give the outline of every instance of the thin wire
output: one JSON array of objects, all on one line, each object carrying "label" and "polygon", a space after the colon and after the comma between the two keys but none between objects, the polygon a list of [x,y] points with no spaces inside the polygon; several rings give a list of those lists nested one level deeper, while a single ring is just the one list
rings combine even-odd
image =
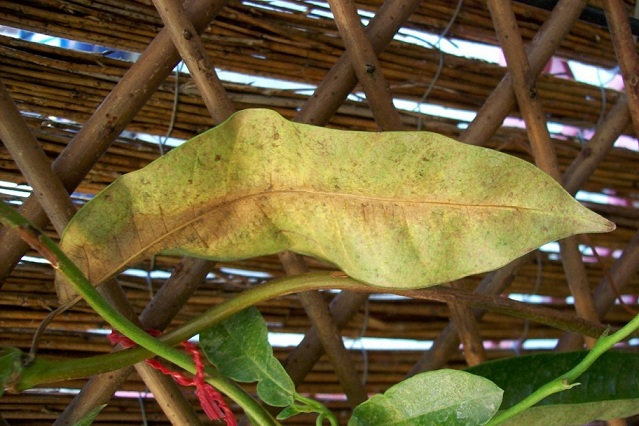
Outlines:
[{"label": "thin wire", "polygon": [[633,316],[639,315],[639,313],[626,304],[617,286],[614,281],[612,276],[608,268],[604,262],[602,258],[597,251],[594,245],[587,234],[582,234],[581,237],[584,242],[591,250],[599,265],[600,265],[609,285],[621,307]]},{"label": "thin wire", "polygon": [[361,346],[361,350],[363,361],[362,384],[364,386],[367,382],[369,370],[369,361],[368,352],[365,346],[362,341],[362,339],[365,335],[368,327],[370,315],[370,307],[369,300],[367,297],[364,307],[364,317],[362,326],[358,340],[360,341]]},{"label": "thin wire", "polygon": [[[537,263],[537,274],[536,279],[535,286],[532,293],[524,298],[524,301],[532,296],[532,295],[536,295],[541,287],[543,276],[543,265],[541,253],[538,249],[536,253]],[[513,346],[513,350],[517,355],[521,355],[521,351],[523,350],[523,344],[527,337],[530,327],[530,322],[529,318],[524,320],[523,329],[521,335],[515,341]]]},{"label": "thin wire", "polygon": [[142,425],[144,426],[148,426],[148,424],[145,407],[144,405],[144,401],[142,397],[142,393],[138,391],[138,401],[140,409],[142,420]]},{"label": "thin wire", "polygon": [[173,130],[175,125],[177,112],[179,101],[179,77],[184,63],[181,61],[178,65],[175,70],[174,89],[174,97],[173,102],[172,113],[168,129],[166,134],[164,138],[158,142],[161,157],[165,154],[164,148]]},{"label": "thin wire", "polygon": [[612,77],[605,81],[601,80],[600,70],[598,67],[596,73],[602,99],[600,113],[596,126],[598,128],[604,118],[606,113],[607,103],[607,98],[606,87],[616,76],[619,72],[619,66],[617,65],[611,69]]},{"label": "thin wire", "polygon": [[[441,74],[444,64],[444,53],[441,49],[441,42],[445,37],[459,15],[464,0],[458,0],[458,2],[454,13],[444,29],[440,34],[436,42],[433,47],[439,50],[439,61],[437,70],[431,82],[427,88],[424,94],[420,99],[415,109],[416,110],[421,110],[421,107],[430,94]],[[421,112],[418,117],[417,128],[418,131],[422,129],[423,122]]]},{"label": "thin wire", "polygon": [[362,385],[366,384],[368,378],[369,364],[368,352],[362,340],[366,333],[368,327],[370,315],[369,304],[369,299],[367,299],[364,306],[364,316],[362,326],[358,334],[357,338],[353,339],[349,349],[354,349],[356,343],[358,343],[360,347],[360,351],[362,355],[363,363],[362,381]]},{"label": "thin wire", "polygon": [[30,350],[24,362],[24,365],[28,365],[34,360],[38,350],[41,336],[44,332],[48,326],[56,317],[64,312],[72,306],[68,304],[65,304],[52,311],[45,317],[36,330],[33,336]]},{"label": "thin wire", "polygon": [[148,271],[147,269],[146,279],[147,285],[149,292],[151,300],[153,299],[155,295],[154,292],[152,278],[152,273],[155,268],[156,255],[152,255],[150,263]]}]

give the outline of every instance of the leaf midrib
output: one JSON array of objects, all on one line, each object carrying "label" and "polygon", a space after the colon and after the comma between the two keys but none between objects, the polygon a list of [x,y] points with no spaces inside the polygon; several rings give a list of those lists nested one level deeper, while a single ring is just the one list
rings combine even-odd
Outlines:
[{"label": "leaf midrib", "polygon": [[[437,201],[425,201],[384,197],[321,191],[299,190],[273,190],[256,193],[252,193],[231,199],[224,199],[205,212],[194,217],[186,221],[179,226],[148,243],[141,250],[136,252],[133,256],[128,257],[115,268],[113,270],[118,271],[127,266],[129,260],[145,253],[148,249],[169,236],[186,228],[199,220],[221,205],[229,205],[250,200],[248,199],[274,195],[305,194],[313,196],[323,196],[335,198],[358,199],[375,202],[393,203],[402,204],[425,204],[434,206],[451,207],[456,208],[517,210],[545,212],[545,210],[535,208],[519,206],[484,204],[467,204]],[[105,282],[106,278],[100,278],[99,283]]]}]

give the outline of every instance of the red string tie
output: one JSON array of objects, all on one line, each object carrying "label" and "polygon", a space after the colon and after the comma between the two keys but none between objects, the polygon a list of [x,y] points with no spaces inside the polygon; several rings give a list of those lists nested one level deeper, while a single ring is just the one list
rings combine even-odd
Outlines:
[{"label": "red string tie", "polygon": [[[236,426],[237,422],[232,411],[225,402],[221,394],[212,386],[205,381],[204,370],[204,364],[196,345],[190,342],[186,341],[181,343],[185,349],[192,357],[196,368],[196,373],[193,378],[187,377],[183,373],[171,370],[167,368],[156,359],[146,359],[146,364],[173,378],[176,382],[182,386],[195,386],[195,393],[203,409],[210,420],[224,419],[228,426]],[[135,347],[135,343],[128,338],[113,330],[107,337],[112,345],[120,344],[125,348]],[[157,337],[162,333],[157,330],[146,330],[150,335]]]}]

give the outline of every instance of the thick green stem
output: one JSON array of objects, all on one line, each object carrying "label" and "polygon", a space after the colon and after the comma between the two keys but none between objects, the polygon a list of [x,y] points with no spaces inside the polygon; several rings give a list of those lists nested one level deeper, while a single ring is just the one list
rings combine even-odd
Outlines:
[{"label": "thick green stem", "polygon": [[548,396],[571,388],[580,384],[575,382],[579,376],[583,374],[598,358],[615,345],[628,337],[639,329],[639,315],[612,335],[600,337],[596,344],[579,364],[569,371],[546,384],[518,403],[494,417],[486,426],[495,426],[503,423],[507,420],[519,414]]},{"label": "thick green stem", "polygon": [[[171,345],[177,344],[220,322],[238,312],[260,302],[284,295],[303,291],[327,289],[347,289],[353,291],[373,291],[372,287],[341,275],[336,275],[330,273],[312,273],[270,281],[269,283],[246,290],[229,300],[210,309],[199,317],[193,319],[182,326],[159,337],[159,340]],[[70,361],[62,360],[53,361],[37,359],[25,370],[20,382],[14,385],[14,389],[21,391],[38,385],[88,376],[114,370],[133,364],[152,355],[141,347],[129,350]],[[413,297],[426,297],[445,302],[460,299],[474,306],[471,302],[480,297],[475,295],[465,295],[464,293],[448,294],[450,289],[445,289],[444,294],[439,294],[441,289],[429,289],[420,295],[417,291],[405,292],[394,290],[394,293],[403,294]],[[480,307],[489,307],[486,300]],[[532,316],[533,320],[543,320]]]},{"label": "thick green stem", "polygon": [[[367,287],[349,278],[336,278],[327,273],[312,273],[300,276],[290,277],[272,281],[267,284],[246,290],[232,299],[210,309],[203,314],[184,324],[179,328],[161,335],[157,339],[169,345],[174,345],[190,338],[204,330],[251,306],[263,301],[280,296],[310,290],[317,290],[329,288],[352,288],[358,286]],[[28,367],[24,370],[20,381],[13,386],[15,390],[22,391],[42,384],[85,377],[110,371],[129,366],[153,355],[142,347],[138,347],[113,353],[95,356],[83,359],[65,360],[55,360],[37,359]]]},{"label": "thick green stem", "polygon": [[[35,228],[14,210],[4,203],[0,203],[0,222],[10,227],[20,234],[23,239],[39,252],[74,285],[75,289],[100,316],[112,326],[138,345],[150,352],[168,360],[192,374],[196,374],[196,368],[190,357],[174,348],[165,342],[154,338],[123,316],[104,299],[75,265],[64,254],[51,239]],[[211,370],[207,381],[240,405],[252,418],[259,420],[259,424],[270,425],[279,424],[253,398],[232,382]]]}]

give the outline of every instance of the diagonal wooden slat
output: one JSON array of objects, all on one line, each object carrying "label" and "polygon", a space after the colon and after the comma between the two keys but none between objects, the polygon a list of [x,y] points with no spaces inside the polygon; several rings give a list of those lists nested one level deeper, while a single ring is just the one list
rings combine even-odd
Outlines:
[{"label": "diagonal wooden slat", "polygon": [[[358,81],[348,52],[344,52],[327,73],[319,86],[293,119],[297,121],[320,126],[326,125],[341,105],[345,102],[348,95],[354,88]],[[409,18],[422,2],[418,0],[386,0],[380,7],[376,14],[365,28],[365,34],[370,42],[375,55],[380,55],[400,28]]]},{"label": "diagonal wooden slat", "polygon": [[24,119],[13,101],[4,84],[0,80],[0,108],[3,112],[0,122],[0,137],[23,175],[34,189],[35,196],[50,218],[60,236],[67,221],[75,214],[75,208],[70,200],[62,183],[51,169],[51,164],[44,151],[29,129]]},{"label": "diagonal wooden slat", "polygon": [[[461,303],[448,303],[451,318],[450,322],[455,324],[456,331],[460,341],[466,362],[470,367],[481,363],[487,360],[486,352],[484,347],[479,324],[471,308]],[[461,288],[462,286],[459,281],[448,284],[454,288]]]},{"label": "diagonal wooden slat", "polygon": [[155,7],[169,32],[173,42],[190,71],[199,92],[216,124],[220,123],[230,116],[234,110],[234,106],[227,95],[200,38],[196,29],[189,19],[185,10],[179,2],[167,0],[154,0]]},{"label": "diagonal wooden slat", "polygon": [[[504,2],[489,0],[488,4],[492,15],[498,37],[502,44],[502,49],[506,57],[510,74],[513,80],[513,86],[519,107],[523,115],[532,148],[534,160],[538,167],[561,183],[561,174],[546,122],[542,105],[537,92],[536,83],[537,77],[532,74],[515,17],[510,2]],[[595,309],[587,275],[576,237],[570,237],[560,241],[560,251],[570,290],[575,299],[575,309],[580,316],[591,321],[598,322],[599,318]],[[596,340],[588,338],[587,343],[589,347],[595,346]]]},{"label": "diagonal wooden slat", "polygon": [[[22,173],[33,188],[37,198],[60,235],[64,227],[75,211],[74,207],[63,185],[58,176],[54,174],[49,161],[38,142],[32,135],[14,103],[3,85],[0,81],[0,103],[5,113],[0,121],[0,137],[11,152]],[[143,376],[146,384],[156,394],[158,403],[161,405],[168,417],[178,422],[197,423],[197,416],[174,382],[167,377],[149,367],[143,363],[139,363],[135,367],[139,374]],[[116,292],[119,286],[115,281],[110,281],[105,289],[107,291]],[[127,309],[125,299],[119,299],[124,304],[123,308]],[[128,311],[133,312],[129,306]]]},{"label": "diagonal wooden slat", "polygon": [[366,95],[366,99],[381,130],[401,130],[402,126],[400,117],[393,103],[393,97],[374,50],[363,28],[354,2],[350,0],[329,0],[329,4],[334,15],[334,19],[347,51],[351,57],[353,70]]},{"label": "diagonal wooden slat", "polygon": [[[534,75],[539,74],[561,42],[578,18],[581,12],[586,5],[587,0],[560,0],[554,8],[552,13],[544,23],[531,42],[527,47],[527,55],[530,66],[530,72]],[[516,100],[512,87],[513,83],[511,74],[506,74],[499,84],[485,101],[471,124],[460,136],[460,140],[475,145],[485,145],[487,141],[497,130],[501,125],[504,119],[514,108]]]},{"label": "diagonal wooden slat", "polygon": [[609,26],[614,48],[620,67],[625,86],[625,92],[628,99],[628,104],[631,114],[635,135],[639,135],[639,56],[636,50],[636,43],[631,30],[628,18],[628,14],[624,2],[620,0],[605,0],[603,3],[607,22]]}]

